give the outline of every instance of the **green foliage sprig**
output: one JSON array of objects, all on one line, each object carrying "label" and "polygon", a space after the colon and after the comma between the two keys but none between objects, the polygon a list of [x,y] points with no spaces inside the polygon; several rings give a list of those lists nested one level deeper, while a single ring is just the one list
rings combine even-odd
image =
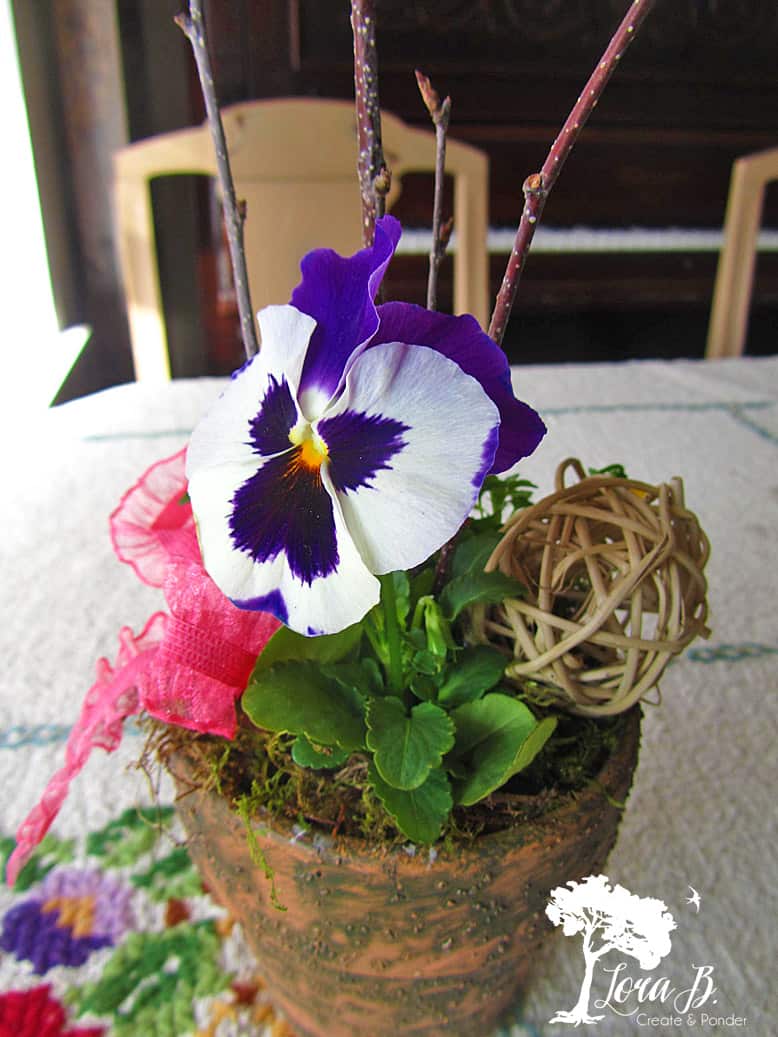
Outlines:
[{"label": "green foliage sprig", "polygon": [[252,722],[264,730],[293,735],[292,758],[297,765],[318,770],[340,768],[354,752],[367,759],[367,782],[399,829],[410,841],[425,844],[436,840],[455,805],[469,806],[483,799],[529,765],[555,729],[556,718],[537,719],[533,711],[502,680],[507,659],[492,647],[464,643],[459,620],[468,607],[523,595],[521,584],[499,572],[486,573],[483,566],[497,543],[504,514],[529,505],[532,485],[516,477],[488,478],[473,516],[454,541],[413,573],[395,572],[381,577],[381,602],[359,623],[336,635],[307,638],[281,627],[260,656],[242,700],[243,709]]}]

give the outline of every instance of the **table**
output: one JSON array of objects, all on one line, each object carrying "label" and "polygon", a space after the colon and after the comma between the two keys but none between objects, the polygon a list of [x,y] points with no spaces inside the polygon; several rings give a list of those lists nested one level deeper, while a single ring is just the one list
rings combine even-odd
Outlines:
[{"label": "table", "polygon": [[[602,960],[591,999],[605,999],[612,974],[604,971],[628,960],[631,976],[665,977],[679,992],[690,985],[696,966],[712,966],[717,993],[695,1011],[697,1028],[717,1032],[771,1033],[776,1006],[768,1004],[778,946],[775,783],[778,734],[778,628],[774,609],[778,513],[778,357],[704,362],[680,361],[515,368],[516,391],[539,410],[550,430],[537,452],[521,466],[523,473],[549,491],[556,462],[573,453],[595,468],[618,460],[633,477],[655,482],[683,474],[688,505],[697,512],[712,541],[709,578],[713,636],[670,667],[662,683],[662,706],[646,709],[641,762],[607,875],[640,896],[662,898],[677,922],[670,953],[652,973],[615,952]],[[137,631],[163,600],[114,559],[107,533],[107,516],[147,465],[176,451],[222,383],[204,378],[161,385],[127,384],[5,427],[2,562],[0,713],[0,834],[11,834],[60,760],[64,736],[92,679],[96,658],[115,655],[117,629],[126,623]],[[126,808],[153,798],[143,773],[129,767],[140,756],[143,738],[134,727],[115,756],[95,753],[55,825],[54,856],[64,853],[61,840],[76,839],[71,863],[94,898],[126,907],[116,923],[117,945],[138,930],[174,934],[175,912],[190,913],[189,923],[217,916],[179,854],[176,865],[159,865],[176,851],[176,843],[150,826],[112,828],[85,853],[86,835],[107,827]],[[554,933],[510,1034],[564,1033],[548,1019],[575,1003],[583,974],[581,941]],[[50,981],[53,996],[103,974],[114,950],[95,947],[82,966],[57,965],[41,978],[9,950],[0,961],[0,996]],[[584,1029],[603,1037],[628,1033],[674,1034],[690,1032],[667,1002],[638,1004],[634,992],[622,1006],[612,998],[599,1025]],[[165,1032],[182,1037],[189,1025],[183,1006],[194,989],[216,989],[228,982],[224,954],[235,964],[241,941],[234,931],[219,944],[220,964],[211,977],[192,977],[193,942],[169,952],[181,975]],[[201,1033],[214,1033],[218,1012],[225,1016],[217,1035],[241,1032],[235,992],[196,1003]],[[0,918],[21,904],[40,921],[40,882],[22,893],[0,892]],[[98,1017],[117,1035],[149,1032],[109,1014]],[[687,901],[692,886],[700,895],[699,913]],[[258,994],[252,1009],[258,1021],[266,1011]],[[171,800],[164,780],[157,792],[163,804]],[[45,895],[57,897],[54,869]],[[702,1015],[732,1018],[718,1027]],[[206,923],[197,933],[218,932]]]}]

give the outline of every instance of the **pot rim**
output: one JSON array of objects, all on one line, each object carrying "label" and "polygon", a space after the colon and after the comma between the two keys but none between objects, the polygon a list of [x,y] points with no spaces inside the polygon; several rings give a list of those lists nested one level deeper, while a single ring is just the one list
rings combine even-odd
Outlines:
[{"label": "pot rim", "polygon": [[[637,764],[641,733],[642,709],[638,703],[623,714],[625,722],[617,744],[595,776],[581,789],[559,793],[548,799],[536,815],[509,826],[478,835],[474,840],[481,849],[499,847],[505,840],[515,844],[517,830],[525,834],[524,843],[541,837],[544,830],[562,825],[572,814],[581,815],[596,808],[598,801],[614,810],[622,810],[612,799],[627,797]],[[270,813],[266,808],[261,808],[251,820],[260,837],[306,848],[313,853],[359,858],[394,857],[410,862],[427,859],[425,851],[434,851],[436,859],[461,856],[471,845],[466,842],[459,843],[451,853],[440,841],[427,846],[407,840],[402,842],[372,841],[360,835],[340,833],[334,836],[320,828],[312,826],[301,836],[299,825],[288,818]],[[186,746],[178,746],[165,757],[164,764],[174,780],[178,792],[175,803],[195,794],[221,799],[235,825],[243,829],[243,822],[237,813],[215,789],[206,789],[192,780],[192,765]],[[508,793],[521,803],[536,800],[536,796]],[[405,848],[416,844],[419,850],[410,856]]]}]

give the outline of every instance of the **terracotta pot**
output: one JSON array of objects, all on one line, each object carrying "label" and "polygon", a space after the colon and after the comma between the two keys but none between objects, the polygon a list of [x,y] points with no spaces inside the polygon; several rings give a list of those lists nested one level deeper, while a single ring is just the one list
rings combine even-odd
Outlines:
[{"label": "terracotta pot", "polygon": [[632,710],[620,744],[590,787],[574,795],[552,798],[544,814],[513,829],[485,835],[451,855],[419,848],[415,854],[377,849],[358,839],[312,835],[295,837],[288,823],[263,820],[255,826],[259,843],[273,872],[283,912],[271,905],[268,879],[252,861],[243,824],[218,794],[191,790],[191,768],[183,752],[170,759],[169,766],[183,794],[177,807],[189,836],[189,850],[210,892],[242,923],[273,1003],[285,1013],[299,1037],[471,1037],[489,1034],[516,999],[542,938],[553,929],[543,915],[551,888],[601,870],[615,841],[621,813],[609,800],[623,801],[629,792],[640,742],[640,711]]}]

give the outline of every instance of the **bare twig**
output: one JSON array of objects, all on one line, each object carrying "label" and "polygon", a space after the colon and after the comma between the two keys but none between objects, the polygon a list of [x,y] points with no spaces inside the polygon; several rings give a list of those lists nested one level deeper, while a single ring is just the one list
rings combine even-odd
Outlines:
[{"label": "bare twig", "polygon": [[523,186],[525,201],[513,248],[497,298],[488,333],[498,344],[502,342],[528,251],[547,198],[583,126],[596,105],[609,78],[654,4],[655,0],[633,0],[624,18],[615,33],[552,146],[541,171],[528,177]]},{"label": "bare twig", "polygon": [[375,0],[351,0],[351,22],[354,45],[354,67],[358,152],[358,169],[362,208],[362,235],[365,246],[373,243],[375,219],[382,214],[390,184],[390,176],[382,151],[380,113],[378,91],[378,66],[376,44]]},{"label": "bare twig", "polygon": [[245,218],[245,205],[238,204],[231,172],[224,131],[217,100],[211,66],[207,48],[201,0],[189,0],[189,11],[178,15],[175,20],[190,42],[198,71],[209,125],[215,149],[218,173],[225,213],[225,222],[239,312],[242,341],[248,359],[259,351],[250,296],[245,256],[243,226]]},{"label": "bare twig", "polygon": [[439,270],[451,232],[452,222],[443,223],[443,198],[445,165],[446,139],[450,117],[451,99],[447,96],[442,102],[427,76],[417,69],[415,73],[418,86],[435,128],[436,148],[433,213],[432,246],[430,257],[427,292],[427,308],[434,311],[437,307],[437,287]]}]

